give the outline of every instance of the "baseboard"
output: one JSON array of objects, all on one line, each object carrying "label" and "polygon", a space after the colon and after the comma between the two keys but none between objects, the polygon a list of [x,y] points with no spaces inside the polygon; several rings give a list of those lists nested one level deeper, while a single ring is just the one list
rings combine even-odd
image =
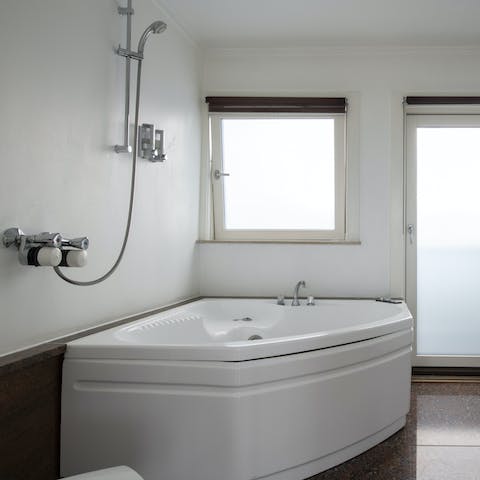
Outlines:
[{"label": "baseboard", "polygon": [[475,376],[480,378],[480,367],[412,367],[412,377],[443,377],[450,378],[461,377],[465,378],[466,377],[471,378],[473,381]]}]

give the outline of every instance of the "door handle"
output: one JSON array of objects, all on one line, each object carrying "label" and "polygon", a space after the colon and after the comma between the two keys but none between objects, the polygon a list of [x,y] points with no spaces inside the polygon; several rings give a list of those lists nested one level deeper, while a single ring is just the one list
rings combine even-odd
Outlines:
[{"label": "door handle", "polygon": [[409,243],[412,244],[413,244],[414,238],[414,234],[415,228],[414,224],[408,224],[407,227],[407,231],[409,238]]}]

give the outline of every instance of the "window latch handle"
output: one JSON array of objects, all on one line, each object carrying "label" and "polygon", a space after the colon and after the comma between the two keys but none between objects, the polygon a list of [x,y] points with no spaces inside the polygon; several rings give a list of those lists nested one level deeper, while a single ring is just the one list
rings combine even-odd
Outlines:
[{"label": "window latch handle", "polygon": [[230,174],[229,173],[219,172],[221,171],[217,169],[215,170],[214,171],[214,177],[217,181],[218,180],[223,176],[230,176]]}]

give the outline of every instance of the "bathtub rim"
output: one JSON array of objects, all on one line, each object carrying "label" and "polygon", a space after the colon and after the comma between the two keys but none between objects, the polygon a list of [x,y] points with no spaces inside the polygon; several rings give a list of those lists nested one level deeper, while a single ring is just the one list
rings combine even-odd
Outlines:
[{"label": "bathtub rim", "polygon": [[305,378],[315,376],[326,376],[353,368],[363,368],[368,364],[373,364],[389,356],[395,356],[407,352],[411,356],[411,330],[405,330],[361,342],[324,349],[281,356],[258,359],[243,362],[143,360],[113,359],[81,359],[77,358],[65,359],[63,364],[65,372],[75,369],[77,373],[78,389],[82,389],[89,384],[95,388],[100,387],[107,377],[110,381],[104,385],[109,390],[115,382],[122,384],[122,388],[129,386],[135,388],[141,385],[148,389],[150,385],[160,385],[166,388],[179,385],[205,390],[221,388],[225,391],[233,391],[240,388],[256,388],[263,385],[273,383],[279,384],[297,378]]},{"label": "bathtub rim", "polygon": [[[69,342],[65,355],[65,359],[98,359],[201,361],[242,362],[326,349],[377,338],[393,333],[412,328],[413,318],[406,305],[403,301],[399,306],[402,311],[384,320],[360,324],[363,327],[330,330],[328,334],[321,330],[314,333],[265,339],[257,341],[241,341],[221,343],[187,344],[138,344],[121,341],[115,334],[120,331],[145,322],[149,316]],[[192,308],[197,302],[212,301],[239,300],[239,297],[208,297],[152,315],[160,318],[185,308]],[[325,299],[318,302],[327,301],[344,303],[374,301],[370,299]],[[257,302],[274,300],[270,298],[241,298]]]}]

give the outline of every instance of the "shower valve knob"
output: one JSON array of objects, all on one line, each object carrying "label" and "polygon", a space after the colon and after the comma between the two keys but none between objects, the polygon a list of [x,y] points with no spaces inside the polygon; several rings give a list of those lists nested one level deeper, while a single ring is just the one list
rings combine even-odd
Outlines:
[{"label": "shower valve knob", "polygon": [[81,238],[77,238],[63,241],[63,245],[66,246],[71,247],[82,250],[87,250],[89,246],[89,241],[88,237],[79,237]]},{"label": "shower valve knob", "polygon": [[8,248],[12,245],[19,245],[21,237],[25,235],[24,234],[22,230],[16,227],[12,228],[10,228],[4,231],[2,237],[3,245]]}]

